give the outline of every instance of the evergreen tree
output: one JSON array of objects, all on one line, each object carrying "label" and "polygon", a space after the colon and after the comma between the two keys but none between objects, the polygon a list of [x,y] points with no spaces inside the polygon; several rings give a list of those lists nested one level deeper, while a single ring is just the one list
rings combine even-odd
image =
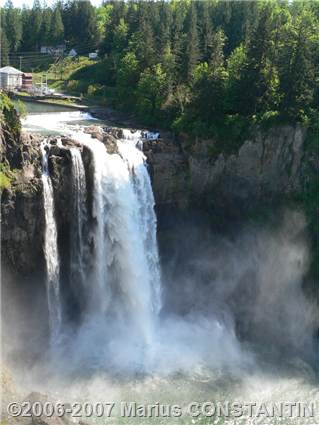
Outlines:
[{"label": "evergreen tree", "polygon": [[41,26],[40,35],[41,45],[47,45],[51,44],[51,27],[52,13],[52,9],[47,7],[43,10],[42,18],[42,22]]},{"label": "evergreen tree", "polygon": [[189,81],[192,78],[193,72],[199,62],[201,58],[199,43],[198,29],[197,18],[197,13],[196,4],[193,0],[190,7],[189,24],[187,39],[186,51],[185,60],[186,64],[185,69],[186,73],[186,77]]},{"label": "evergreen tree", "polygon": [[30,19],[30,27],[28,31],[31,36],[31,45],[33,49],[39,49],[41,40],[40,37],[42,22],[42,12],[40,0],[34,0],[33,8],[32,9]]},{"label": "evergreen tree", "polygon": [[269,71],[269,54],[271,50],[272,10],[270,2],[262,5],[257,25],[251,36],[247,49],[246,62],[242,69],[237,93],[237,107],[239,111],[244,114],[256,114],[266,108],[264,101],[265,98],[268,98],[267,91],[272,91],[272,85],[274,82],[272,73]]},{"label": "evergreen tree", "polygon": [[183,69],[184,61],[183,59],[185,39],[185,35],[183,31],[184,23],[186,12],[185,7],[183,7],[183,3],[179,2],[174,4],[172,14],[172,52],[174,59],[175,65],[174,76],[174,80],[179,81],[184,77],[182,70]]},{"label": "evergreen tree", "polygon": [[205,1],[201,3],[201,23],[202,21],[201,30],[201,40],[202,60],[208,63],[211,59],[213,51],[214,44],[213,33],[213,24],[211,14],[211,6],[209,1]]},{"label": "evergreen tree", "polygon": [[30,51],[35,49],[34,42],[33,30],[32,25],[32,12],[29,8],[23,7],[22,12],[22,38],[20,51]]},{"label": "evergreen tree", "polygon": [[6,32],[6,36],[10,47],[11,52],[15,52],[19,49],[22,37],[22,25],[21,14],[20,10],[13,7],[12,0],[7,0],[3,11],[4,15],[4,31]]},{"label": "evergreen tree", "polygon": [[63,43],[64,39],[64,27],[61,14],[59,7],[56,7],[53,12],[52,17],[51,24],[50,37],[50,41],[51,41],[53,45],[57,45]]},{"label": "evergreen tree", "polygon": [[64,4],[62,14],[62,18],[64,29],[64,33],[65,39],[69,45],[73,46],[78,44],[78,26],[79,24],[77,16],[78,12],[77,2],[73,0],[67,0]]},{"label": "evergreen tree", "polygon": [[148,68],[141,74],[137,89],[137,112],[144,120],[150,124],[155,124],[159,120],[163,119],[161,109],[167,95],[167,80],[166,75],[163,71],[161,65],[158,64],[150,68]]},{"label": "evergreen tree", "polygon": [[118,71],[116,83],[118,99],[118,104],[124,109],[134,108],[135,100],[135,89],[139,80],[140,70],[139,64],[137,58],[133,52],[128,52],[121,60]]},{"label": "evergreen tree", "polygon": [[224,64],[224,58],[223,51],[225,38],[223,33],[221,30],[214,34],[214,51],[210,60],[210,65],[203,63],[197,66],[194,72],[192,84],[192,97],[189,108],[191,112],[192,120],[198,123],[203,123],[206,127],[211,125],[211,123],[219,119],[224,112],[224,104],[227,76]]},{"label": "evergreen tree", "polygon": [[142,67],[145,68],[152,66],[156,60],[156,55],[155,42],[153,30],[151,23],[150,14],[151,12],[148,7],[149,6],[146,2],[145,4],[141,3],[139,6],[139,29],[132,37],[130,45],[131,48],[135,53]]},{"label": "evergreen tree", "polygon": [[172,17],[171,8],[166,2],[162,1],[160,3],[158,32],[156,35],[158,42],[158,48],[159,54],[163,56],[171,46],[171,39]]},{"label": "evergreen tree", "polygon": [[305,112],[311,108],[316,92],[318,93],[317,83],[319,75],[317,63],[313,59],[318,56],[319,30],[319,22],[311,10],[303,8],[300,14],[293,18],[291,25],[286,25],[284,38],[280,56],[280,61],[279,70],[280,76],[281,102],[280,109],[282,114],[289,117],[303,117]]},{"label": "evergreen tree", "polygon": [[[7,39],[6,33],[4,30],[3,26],[1,24],[0,31],[0,40],[1,56],[1,60],[0,67],[2,67],[8,65],[9,65],[9,43]],[[1,9],[0,12],[1,14]]]},{"label": "evergreen tree", "polygon": [[89,0],[84,0],[77,3],[77,13],[76,17],[77,27],[77,35],[78,43],[83,46],[84,53],[94,50],[97,46],[99,42],[99,34],[97,24],[97,20],[95,8],[94,8]]}]

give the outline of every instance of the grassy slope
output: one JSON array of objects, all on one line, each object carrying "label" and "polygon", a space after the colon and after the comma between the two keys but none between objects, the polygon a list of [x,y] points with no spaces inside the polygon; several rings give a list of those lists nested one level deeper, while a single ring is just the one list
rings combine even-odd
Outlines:
[{"label": "grassy slope", "polygon": [[66,58],[58,64],[51,65],[46,73],[43,72],[35,74],[35,80],[38,82],[47,75],[48,79],[48,83],[50,87],[67,94],[81,97],[89,101],[94,101],[94,103],[108,105],[108,91],[106,87],[107,83],[106,70],[104,62],[102,61],[93,62],[86,57],[79,57],[77,58]]}]

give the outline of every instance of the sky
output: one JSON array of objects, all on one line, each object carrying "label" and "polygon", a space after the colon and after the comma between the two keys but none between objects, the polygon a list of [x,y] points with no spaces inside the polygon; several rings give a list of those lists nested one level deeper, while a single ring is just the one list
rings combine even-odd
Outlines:
[{"label": "sky", "polygon": [[[15,7],[20,7],[24,4],[25,4],[30,7],[32,7],[34,0],[12,0]],[[97,6],[101,4],[102,2],[102,0],[90,0],[92,4]],[[57,1],[55,0],[46,0],[46,4],[51,5],[55,3]],[[0,6],[2,6],[4,5],[6,0],[0,0]]]}]

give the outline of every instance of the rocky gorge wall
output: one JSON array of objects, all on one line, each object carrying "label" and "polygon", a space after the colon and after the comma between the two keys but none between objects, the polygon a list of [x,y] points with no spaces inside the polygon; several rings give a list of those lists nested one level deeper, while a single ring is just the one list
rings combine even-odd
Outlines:
[{"label": "rocky gorge wall", "polygon": [[[159,234],[166,216],[178,211],[185,212],[194,209],[235,218],[241,217],[261,203],[276,203],[278,199],[301,192],[307,178],[306,164],[310,163],[305,150],[306,130],[298,126],[277,126],[265,132],[260,130],[242,144],[237,153],[212,155],[213,140],[190,140],[184,136],[176,140],[170,137],[164,137],[157,141],[144,141],[144,151],[148,160],[159,219]],[[16,170],[11,189],[5,189],[2,194],[2,248],[3,262],[8,263],[16,272],[30,273],[43,268],[43,234],[44,218],[42,200],[41,165],[40,145],[41,137],[24,134],[13,142],[7,143],[8,135],[2,134],[2,146],[9,146],[3,158]],[[57,147],[52,149],[49,162],[56,198],[57,221],[60,229],[68,229],[70,223],[71,163],[68,149]],[[105,143],[110,153],[114,152],[114,139],[121,136],[121,129],[115,127],[102,129],[95,127],[89,131]],[[75,143],[66,139],[62,141],[66,147]],[[83,160],[89,161],[87,153]]]},{"label": "rocky gorge wall", "polygon": [[2,264],[8,266],[15,273],[27,275],[39,270],[43,270],[42,251],[44,220],[42,204],[41,159],[39,152],[41,137],[25,134],[21,134],[19,118],[13,109],[4,114],[4,118],[0,122],[0,157],[2,185],[1,190],[1,242]]},{"label": "rocky gorge wall", "polygon": [[283,196],[293,194],[302,190],[305,177],[305,151],[306,129],[298,126],[280,126],[274,127],[267,131],[257,130],[253,136],[244,142],[237,152],[229,155],[222,153],[213,156],[211,152],[214,145],[214,140],[191,140],[185,136],[174,142],[164,139],[157,142],[148,141],[143,145],[150,164],[153,181],[153,186],[158,207],[163,208],[173,205],[179,209],[183,210],[191,207],[218,210],[223,214],[234,216],[248,211],[255,207],[261,202],[269,202]]}]

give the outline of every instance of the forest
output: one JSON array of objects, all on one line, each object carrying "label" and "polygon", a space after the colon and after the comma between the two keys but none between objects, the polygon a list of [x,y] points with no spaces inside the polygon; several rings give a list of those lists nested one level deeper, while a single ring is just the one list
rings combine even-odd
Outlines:
[{"label": "forest", "polygon": [[66,43],[68,51],[74,47],[81,56],[98,49],[99,60],[77,69],[69,78],[68,87],[75,92],[93,95],[120,110],[132,113],[146,125],[162,127],[202,137],[231,135],[233,140],[239,140],[249,125],[282,122],[300,122],[305,125],[316,126],[319,112],[319,1],[220,1],[216,0],[196,1],[185,0],[159,1],[106,1],[101,7],[93,7],[89,1],[74,1],[58,2],[51,8],[35,0],[33,7],[18,9],[8,0],[2,11],[2,65],[13,62],[22,54],[33,62],[33,68],[41,67],[40,46]]}]

